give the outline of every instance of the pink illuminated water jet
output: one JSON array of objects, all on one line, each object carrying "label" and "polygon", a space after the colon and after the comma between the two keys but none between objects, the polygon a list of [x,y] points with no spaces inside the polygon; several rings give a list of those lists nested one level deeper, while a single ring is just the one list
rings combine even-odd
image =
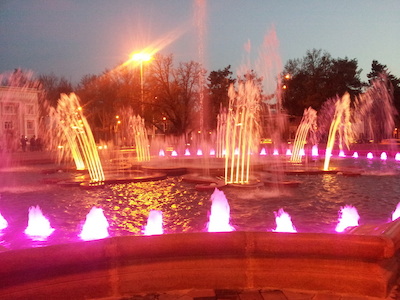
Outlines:
[{"label": "pink illuminated water jet", "polygon": [[286,155],[289,156],[293,155],[292,154],[292,151],[289,149],[286,150]]},{"label": "pink illuminated water jet", "polygon": [[178,154],[174,149],[171,154],[172,157],[177,157],[178,155]]},{"label": "pink illuminated water jet", "polygon": [[197,156],[202,156],[203,154],[202,150],[200,149],[198,149],[197,152]]},{"label": "pink illuminated water jet", "polygon": [[162,212],[160,211],[155,210],[151,210],[148,217],[147,224],[144,229],[143,231],[144,235],[159,235],[164,233],[163,230],[163,223]]},{"label": "pink illuminated water jet", "polygon": [[165,155],[165,153],[163,149],[162,148],[159,152],[159,156],[162,157],[166,156]]},{"label": "pink illuminated water jet", "polygon": [[373,159],[373,155],[372,152],[369,152],[367,155],[368,160],[369,159]]},{"label": "pink illuminated water jet", "polygon": [[346,157],[346,156],[343,150],[340,150],[339,153],[339,155],[337,156],[342,157]]},{"label": "pink illuminated water jet", "polygon": [[265,156],[267,154],[265,148],[262,148],[260,152],[261,157],[262,156]]},{"label": "pink illuminated water jet", "polygon": [[287,213],[281,208],[277,211],[279,212],[274,212],[275,216],[276,224],[277,225],[275,230],[272,231],[276,232],[283,232],[296,233],[297,231],[292,223],[290,215]]},{"label": "pink illuminated water jet", "polygon": [[358,152],[354,152],[353,156],[351,157],[355,158],[358,158],[359,157]]},{"label": "pink illuminated water jet", "polygon": [[313,145],[312,150],[312,156],[315,157],[319,155],[318,152],[318,146],[317,145]]},{"label": "pink illuminated water jet", "polygon": [[358,226],[359,224],[358,222],[360,218],[356,208],[352,206],[348,205],[342,207],[339,213],[339,221],[336,227],[335,231],[338,232],[343,232],[347,227]]},{"label": "pink illuminated water jet", "polygon": [[211,202],[212,202],[210,215],[209,216],[209,221],[207,227],[208,232],[228,232],[236,230],[230,224],[230,207],[228,202],[223,192],[216,188],[211,196]]},{"label": "pink illuminated water jet", "polygon": [[275,156],[279,155],[279,153],[277,149],[274,149],[273,154]]},{"label": "pink illuminated water jet", "polygon": [[387,153],[386,152],[382,152],[380,158],[382,160],[387,160]]},{"label": "pink illuminated water jet", "polygon": [[216,154],[216,153],[215,149],[210,149],[210,156],[215,156]]},{"label": "pink illuminated water jet", "polygon": [[50,224],[49,220],[45,217],[44,216],[39,206],[33,206],[29,208],[28,225],[24,232],[35,239],[39,240],[44,239],[51,235],[55,229],[50,226]]},{"label": "pink illuminated water jet", "polygon": [[8,223],[6,219],[3,217],[1,213],[0,214],[0,230],[2,230],[8,227]]},{"label": "pink illuminated water jet", "polygon": [[400,161],[400,153],[396,153],[395,158],[396,161]]},{"label": "pink illuminated water jet", "polygon": [[400,216],[400,201],[397,205],[395,210],[392,215],[392,221],[393,221],[399,218]]},{"label": "pink illuminated water jet", "polygon": [[190,156],[191,154],[189,150],[190,149],[186,149],[184,155],[186,156]]},{"label": "pink illuminated water jet", "polygon": [[103,209],[95,207],[93,207],[87,215],[86,219],[81,232],[79,236],[84,241],[101,239],[105,238],[109,236],[108,229],[109,225],[107,220],[104,214]]}]

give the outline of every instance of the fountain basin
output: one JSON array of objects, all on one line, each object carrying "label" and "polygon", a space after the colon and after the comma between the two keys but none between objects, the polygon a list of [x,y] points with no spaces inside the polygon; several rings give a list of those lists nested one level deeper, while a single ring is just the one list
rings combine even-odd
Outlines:
[{"label": "fountain basin", "polygon": [[399,235],[398,222],[392,222],[387,234],[375,235],[332,234],[256,232],[202,233],[172,234],[153,236],[122,236],[93,241],[57,245],[45,247],[1,252],[0,257],[2,264],[0,271],[0,297],[11,299],[38,299],[38,295],[44,299],[74,299],[122,297],[145,293],[190,289],[289,289],[361,296],[386,297],[390,290],[397,275],[398,265],[395,245],[392,238]]}]

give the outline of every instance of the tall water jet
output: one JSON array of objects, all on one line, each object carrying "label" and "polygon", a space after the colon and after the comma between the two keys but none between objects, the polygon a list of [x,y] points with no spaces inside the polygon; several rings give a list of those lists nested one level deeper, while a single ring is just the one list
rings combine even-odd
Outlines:
[{"label": "tall water jet", "polygon": [[162,212],[160,211],[155,210],[151,210],[148,217],[147,223],[143,231],[144,235],[159,235],[164,233],[163,228],[163,223]]},{"label": "tall water jet", "polygon": [[62,94],[61,95],[56,108],[51,107],[49,114],[50,115],[52,128],[51,135],[58,138],[53,139],[53,143],[58,144],[62,141],[66,141],[68,145],[75,162],[77,169],[87,169],[90,176],[90,182],[93,183],[103,182],[105,179],[102,165],[100,159],[95,141],[90,127],[84,115],[77,96],[73,92],[70,95]]},{"label": "tall water jet", "polygon": [[209,221],[207,227],[208,232],[229,232],[235,230],[230,224],[230,207],[227,199],[224,193],[216,188],[211,196],[211,211],[209,217]]},{"label": "tall water jet", "polygon": [[93,207],[87,215],[86,219],[81,232],[79,236],[81,239],[86,241],[91,240],[101,239],[105,238],[109,236],[108,230],[109,224],[104,214],[103,209],[95,207]]},{"label": "tall water jet", "polygon": [[[229,95],[230,101],[226,125],[227,123],[225,142],[225,184],[233,183],[244,184],[249,184],[251,159],[251,153],[257,153],[260,133],[259,113],[260,107],[260,89],[255,85],[254,81],[249,79],[244,82],[239,82],[238,91],[236,92],[232,84],[229,89]],[[234,155],[237,148],[238,150],[238,155]]]},{"label": "tall water jet", "polygon": [[390,83],[390,82],[385,74],[381,74],[377,79],[373,80],[368,90],[357,98],[355,102],[355,111],[358,113],[354,115],[355,123],[359,124],[359,134],[363,134],[363,137],[378,143],[383,139],[392,137],[392,133],[395,127],[395,116],[397,112],[393,102],[393,88]]},{"label": "tall water jet", "polygon": [[346,92],[340,99],[336,99],[335,106],[335,111],[331,125],[329,130],[329,134],[328,139],[325,156],[324,167],[324,171],[329,171],[329,165],[333,147],[335,143],[336,134],[339,133],[339,146],[341,151],[343,147],[343,142],[349,149],[349,143],[351,131],[350,114],[350,95]]},{"label": "tall water jet", "polygon": [[304,147],[307,142],[307,137],[309,133],[315,134],[315,129],[317,125],[317,111],[310,107],[306,109],[305,108],[302,119],[298,128],[297,129],[295,137],[294,144],[292,151],[292,154],[290,160],[292,162],[300,163],[302,159],[301,151]]}]

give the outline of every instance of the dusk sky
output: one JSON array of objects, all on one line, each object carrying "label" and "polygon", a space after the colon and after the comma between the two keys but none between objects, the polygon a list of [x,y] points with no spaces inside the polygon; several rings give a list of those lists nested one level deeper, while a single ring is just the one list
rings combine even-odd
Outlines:
[{"label": "dusk sky", "polygon": [[147,47],[156,48],[163,54],[173,54],[176,63],[192,60],[202,62],[208,71],[217,70],[232,64],[232,71],[236,72],[245,62],[256,65],[260,56],[259,51],[265,38],[276,33],[276,39],[267,38],[270,49],[270,58],[279,66],[283,66],[288,59],[301,58],[312,48],[326,50],[334,58],[357,58],[363,81],[371,67],[372,59],[386,65],[393,75],[400,78],[400,0],[337,0],[333,1],[323,0],[215,0],[211,1],[165,0],[0,0],[0,74],[18,68],[31,70],[36,74],[48,74],[52,72],[78,83],[83,76],[89,74],[99,75],[107,69],[112,69],[129,58],[130,53]]}]

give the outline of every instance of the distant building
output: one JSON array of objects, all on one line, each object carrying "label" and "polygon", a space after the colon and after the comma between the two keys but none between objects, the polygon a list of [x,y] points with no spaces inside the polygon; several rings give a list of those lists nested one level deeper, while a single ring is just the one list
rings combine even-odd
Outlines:
[{"label": "distant building", "polygon": [[16,151],[20,145],[20,139],[22,135],[26,136],[29,140],[33,136],[38,136],[39,123],[38,96],[39,92],[38,89],[30,88],[13,87],[5,86],[0,86],[0,151]]}]

